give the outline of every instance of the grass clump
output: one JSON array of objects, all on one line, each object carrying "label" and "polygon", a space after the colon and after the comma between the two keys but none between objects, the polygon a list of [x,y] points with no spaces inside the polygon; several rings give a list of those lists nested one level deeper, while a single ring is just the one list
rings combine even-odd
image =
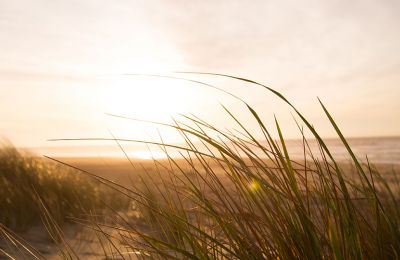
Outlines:
[{"label": "grass clump", "polygon": [[73,169],[59,164],[54,163],[46,159],[22,154],[14,147],[9,144],[4,144],[0,149],[0,223],[6,227],[18,231],[22,231],[39,222],[44,216],[44,208],[57,224],[61,224],[70,217],[77,217],[81,218],[90,212],[98,212],[106,208],[107,204],[120,208],[126,205],[127,201],[117,193],[113,192],[101,185],[91,178],[85,176]]},{"label": "grass clump", "polygon": [[[292,161],[282,131],[276,119],[274,128],[279,139],[274,139],[271,132],[254,109],[245,103],[250,114],[257,122],[265,140],[256,139],[252,133],[255,129],[248,129],[226,108],[228,116],[238,124],[240,133],[219,129],[194,116],[185,116],[185,122],[177,121],[168,126],[179,132],[187,143],[183,146],[152,142],[164,150],[168,158],[166,162],[154,161],[158,174],[151,173],[144,180],[145,188],[130,187],[130,197],[138,206],[142,219],[147,225],[147,230],[123,223],[129,223],[129,218],[120,217],[125,233],[115,240],[122,242],[131,252],[155,258],[186,259],[392,259],[400,257],[400,223],[399,186],[389,182],[367,161],[361,162],[354,153],[327,109],[321,104],[324,112],[350,155],[352,167],[345,167],[335,159],[325,142],[312,125],[287,99],[278,92],[254,81],[222,75],[262,86],[292,107],[299,120],[299,130],[303,138],[304,159]],[[309,145],[306,132],[318,141],[320,151],[312,150]],[[168,147],[180,150],[183,158],[179,159],[168,156]],[[301,127],[300,122],[306,126]]]}]

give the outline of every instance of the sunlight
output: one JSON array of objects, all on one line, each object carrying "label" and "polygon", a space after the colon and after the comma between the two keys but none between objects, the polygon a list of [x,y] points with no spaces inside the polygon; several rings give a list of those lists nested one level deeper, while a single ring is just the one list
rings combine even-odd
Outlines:
[{"label": "sunlight", "polygon": [[261,187],[260,183],[257,180],[253,179],[250,184],[249,187],[250,191],[255,192],[259,191]]},{"label": "sunlight", "polygon": [[131,153],[132,157],[138,159],[146,160],[155,159],[166,159],[167,157],[165,153],[160,151],[155,151],[144,150],[140,151],[136,151]]},{"label": "sunlight", "polygon": [[159,121],[168,120],[180,113],[186,113],[192,108],[194,102],[200,93],[196,88],[177,80],[140,76],[122,76],[116,79],[112,79],[108,85],[102,89],[102,100],[104,112],[122,115],[128,115],[140,119]]}]

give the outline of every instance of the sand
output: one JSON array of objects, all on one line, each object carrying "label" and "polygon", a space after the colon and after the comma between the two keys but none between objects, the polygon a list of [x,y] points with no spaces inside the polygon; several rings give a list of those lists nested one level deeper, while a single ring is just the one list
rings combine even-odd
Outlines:
[{"label": "sand", "polygon": [[[126,159],[106,158],[60,158],[65,162],[97,175],[125,186],[129,186],[132,183],[136,183],[141,180],[137,177],[147,171],[150,172],[155,171],[154,163],[150,160],[139,160],[134,161],[134,168]],[[96,236],[88,230],[77,224],[70,223],[66,223],[63,227],[66,242],[72,247],[80,259],[105,259],[103,250]],[[64,259],[58,253],[60,246],[53,243],[46,230],[42,225],[37,225],[25,232],[18,235],[39,251],[46,259]],[[400,165],[386,164],[380,164],[376,166],[384,177],[391,181],[395,177],[392,173],[400,171]],[[31,259],[31,257],[23,254],[14,249],[12,249],[0,238],[0,248],[12,253],[18,259]],[[123,256],[128,259],[136,259],[136,252],[131,252]],[[139,222],[138,218],[132,217],[132,224],[140,226],[144,224]],[[345,170],[350,170],[351,166],[345,163],[341,164]],[[9,259],[5,253],[0,252],[0,259]],[[114,259],[123,259],[119,255],[114,255]],[[135,212],[131,212],[125,213],[135,217]],[[121,247],[121,250],[125,250],[122,245],[116,245]]]}]

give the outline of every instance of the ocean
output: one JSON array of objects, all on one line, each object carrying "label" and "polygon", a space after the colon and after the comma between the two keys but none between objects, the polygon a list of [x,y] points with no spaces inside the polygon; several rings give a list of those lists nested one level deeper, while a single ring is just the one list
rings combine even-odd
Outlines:
[{"label": "ocean", "polygon": [[[398,137],[379,137],[357,138],[347,138],[353,151],[360,160],[365,161],[367,155],[370,162],[376,164],[400,164],[400,136]],[[115,142],[109,142],[108,144],[96,145],[90,145],[90,143],[80,144],[68,144],[68,146],[52,146],[29,149],[37,154],[55,157],[124,157],[123,153]],[[146,146],[126,143],[123,143],[124,148],[131,158],[146,159],[151,159],[152,156],[158,159],[163,159],[163,154],[158,147],[152,148],[150,153]],[[324,139],[334,158],[339,161],[349,161],[350,157],[344,146],[339,139]],[[302,140],[287,140],[286,142],[290,157],[295,160],[304,160]],[[312,153],[317,156],[320,154],[318,144],[315,139],[308,140]],[[172,157],[179,154],[177,152],[169,149],[169,153]]]},{"label": "ocean", "polygon": [[[360,160],[365,161],[367,156],[370,162],[376,164],[400,164],[400,137],[369,137],[367,138],[349,138],[347,139],[353,152]],[[350,156],[340,139],[323,139],[330,150],[334,158],[339,161],[343,161],[350,160]],[[303,159],[304,157],[303,145],[301,140],[289,140],[287,144],[289,152],[293,159]],[[308,141],[311,149],[316,154],[320,154],[317,140],[313,139]]]}]

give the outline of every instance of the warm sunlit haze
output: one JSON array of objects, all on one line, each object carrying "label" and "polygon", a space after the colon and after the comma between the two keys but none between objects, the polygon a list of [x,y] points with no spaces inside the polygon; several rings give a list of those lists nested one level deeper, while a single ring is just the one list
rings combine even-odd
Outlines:
[{"label": "warm sunlit haze", "polygon": [[[0,1],[0,135],[20,147],[33,149],[50,155],[60,153],[59,146],[69,153],[92,151],[91,144],[100,147],[107,144],[99,142],[49,142],[54,138],[67,138],[114,137],[141,140],[162,140],[173,143],[183,141],[179,135],[162,127],[113,117],[106,113],[141,119],[169,123],[180,114],[193,114],[222,127],[234,128],[221,105],[231,109],[249,127],[258,125],[241,102],[221,91],[198,84],[175,79],[135,75],[131,74],[155,74],[194,79],[209,83],[244,99],[263,115],[263,119],[272,123],[274,114],[278,116],[286,138],[297,138],[299,134],[290,112],[285,105],[260,87],[217,77],[173,73],[177,71],[195,71],[231,74],[259,81],[283,93],[312,121],[323,136],[335,138],[335,133],[324,115],[316,97],[324,102],[346,135],[351,137],[396,136],[400,134],[400,56],[399,47],[400,3],[396,1],[204,1],[63,1],[19,0],[21,1]],[[140,158],[148,157],[145,146],[133,153]]]},{"label": "warm sunlit haze", "polygon": [[400,0],[107,0],[0,0],[0,259],[269,259],[273,260],[310,259],[400,259],[400,15]]}]

